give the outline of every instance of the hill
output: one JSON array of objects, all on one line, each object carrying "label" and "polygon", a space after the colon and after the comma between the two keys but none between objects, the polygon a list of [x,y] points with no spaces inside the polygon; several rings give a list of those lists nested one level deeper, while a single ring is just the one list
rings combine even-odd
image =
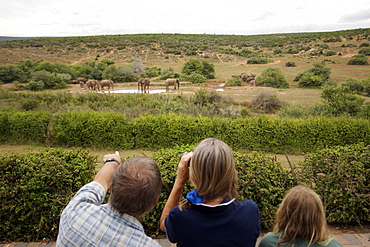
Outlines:
[{"label": "hill", "polygon": [[[36,61],[58,62],[70,65],[78,65],[88,61],[99,61],[105,59],[113,60],[117,66],[122,66],[130,63],[133,58],[140,58],[147,67],[172,67],[176,72],[180,72],[181,68],[185,62],[192,58],[206,59],[215,65],[217,81],[227,80],[231,75],[243,72],[253,72],[259,75],[267,67],[278,67],[282,69],[288,80],[294,85],[293,80],[297,73],[311,66],[313,62],[324,61],[332,68],[333,79],[342,82],[348,77],[363,79],[369,72],[369,66],[348,66],[347,62],[354,55],[358,54],[361,44],[370,42],[370,29],[357,29],[332,32],[302,33],[259,35],[235,35],[183,34],[148,34],[89,36],[53,38],[36,38],[17,40],[0,41],[0,65],[15,64],[22,59],[30,59]],[[248,59],[262,57],[269,59],[267,64],[247,64]],[[285,63],[289,61],[294,62],[296,67],[286,67]]]}]

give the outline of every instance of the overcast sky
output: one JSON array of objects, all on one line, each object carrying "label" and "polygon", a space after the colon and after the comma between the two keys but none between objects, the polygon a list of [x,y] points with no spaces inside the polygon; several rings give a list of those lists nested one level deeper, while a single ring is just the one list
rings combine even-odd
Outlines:
[{"label": "overcast sky", "polygon": [[57,36],[78,36],[149,33],[220,34],[233,34],[242,35],[280,33],[333,31],[361,28],[370,28],[370,0],[254,0],[228,0],[224,1],[210,0],[193,0],[179,1],[157,0],[6,0],[0,0],[0,36],[20,36],[24,37]]}]

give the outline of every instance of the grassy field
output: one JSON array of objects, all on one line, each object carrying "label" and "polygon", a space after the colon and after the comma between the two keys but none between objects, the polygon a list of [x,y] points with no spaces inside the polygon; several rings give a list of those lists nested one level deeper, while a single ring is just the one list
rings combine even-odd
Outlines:
[{"label": "grassy field", "polygon": [[[116,152],[114,151],[119,151],[122,160],[132,157],[140,155],[151,156],[153,152],[152,150],[141,150],[137,149],[131,150],[101,150],[89,149],[90,154],[97,157],[96,160],[96,166],[97,172],[103,166],[102,162],[104,155]],[[0,145],[0,155],[24,154],[29,152],[33,152],[47,148],[45,146],[35,145]],[[297,165],[299,162],[304,160],[304,155],[293,155],[271,154],[264,154],[267,156],[276,158],[277,161],[281,163],[283,168],[289,169],[289,162],[294,165]]]}]

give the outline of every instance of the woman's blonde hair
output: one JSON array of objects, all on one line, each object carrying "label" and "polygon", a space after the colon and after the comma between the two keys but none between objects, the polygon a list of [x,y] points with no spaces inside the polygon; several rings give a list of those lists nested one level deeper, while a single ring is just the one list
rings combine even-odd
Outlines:
[{"label": "woman's blonde hair", "polygon": [[325,245],[328,243],[326,240],[330,241],[326,223],[325,213],[323,205],[319,196],[311,189],[305,186],[296,186],[289,190],[278,209],[276,216],[276,221],[273,232],[282,232],[281,237],[278,242],[278,246],[290,243],[294,245],[295,239],[298,238],[303,238],[308,240],[310,245],[313,243],[317,243],[321,245]]},{"label": "woman's blonde hair", "polygon": [[231,199],[237,197],[237,183],[238,185],[237,173],[232,152],[229,146],[221,140],[213,138],[208,138],[199,143],[195,149],[192,156],[190,166],[190,180],[197,191],[198,195],[207,199],[212,199],[221,196],[227,197]]}]

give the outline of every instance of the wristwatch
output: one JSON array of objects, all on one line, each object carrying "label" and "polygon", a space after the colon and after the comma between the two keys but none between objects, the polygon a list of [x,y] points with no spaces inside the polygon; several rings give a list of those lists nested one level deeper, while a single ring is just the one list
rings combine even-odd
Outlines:
[{"label": "wristwatch", "polygon": [[117,159],[113,158],[109,158],[105,160],[104,163],[104,164],[108,162],[117,162],[119,166],[120,163]]}]

